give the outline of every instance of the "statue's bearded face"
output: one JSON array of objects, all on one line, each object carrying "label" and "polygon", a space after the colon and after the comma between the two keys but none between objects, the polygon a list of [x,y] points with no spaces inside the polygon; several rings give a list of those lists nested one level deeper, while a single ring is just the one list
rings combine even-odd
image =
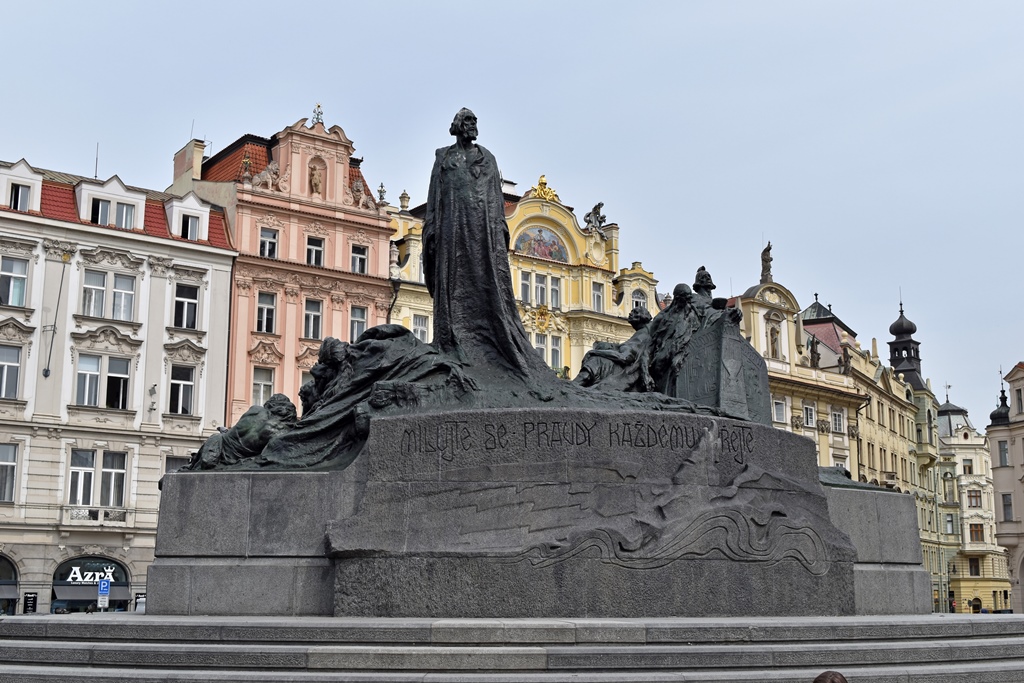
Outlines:
[{"label": "statue's bearded face", "polygon": [[467,113],[462,119],[460,127],[463,136],[471,140],[475,140],[478,136],[477,123],[477,118],[471,113]]}]

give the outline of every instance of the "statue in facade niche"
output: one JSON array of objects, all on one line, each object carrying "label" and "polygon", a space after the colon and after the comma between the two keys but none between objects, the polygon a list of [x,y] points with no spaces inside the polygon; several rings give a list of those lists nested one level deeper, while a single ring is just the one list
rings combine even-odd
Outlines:
[{"label": "statue in facade niche", "polygon": [[322,196],[322,178],[321,171],[318,165],[314,164],[310,164],[310,187],[312,194]]}]

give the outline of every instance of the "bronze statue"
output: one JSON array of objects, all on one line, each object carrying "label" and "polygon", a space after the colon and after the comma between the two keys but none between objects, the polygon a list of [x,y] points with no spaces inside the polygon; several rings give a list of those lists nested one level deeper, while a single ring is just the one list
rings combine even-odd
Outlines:
[{"label": "bronze statue", "polygon": [[434,344],[442,351],[481,366],[498,365],[523,377],[542,366],[519,320],[512,288],[508,257],[509,233],[505,218],[501,176],[495,158],[489,151],[475,143],[478,134],[476,115],[464,107],[456,114],[449,131],[456,139],[456,144],[437,150],[430,181],[423,231],[425,284],[434,301]]},{"label": "bronze statue", "polygon": [[769,241],[761,254],[762,269],[760,283],[763,284],[773,282],[771,270],[771,263],[773,259],[771,255],[772,243]]},{"label": "bronze statue", "polygon": [[295,425],[297,417],[295,406],[284,394],[274,394],[264,405],[251,407],[246,413],[241,416],[233,427],[209,437],[185,469],[195,470],[204,469],[212,469],[236,464],[242,461],[259,455],[274,436],[288,431]]}]

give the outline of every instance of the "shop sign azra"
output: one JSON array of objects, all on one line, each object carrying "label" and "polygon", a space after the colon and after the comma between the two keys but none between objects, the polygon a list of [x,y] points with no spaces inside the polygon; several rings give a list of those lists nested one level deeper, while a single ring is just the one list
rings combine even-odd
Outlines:
[{"label": "shop sign azra", "polygon": [[115,566],[104,566],[101,571],[91,571],[87,570],[83,571],[81,567],[74,565],[71,569],[66,581],[74,583],[89,584],[97,584],[102,579],[114,580],[114,572],[117,570]]}]

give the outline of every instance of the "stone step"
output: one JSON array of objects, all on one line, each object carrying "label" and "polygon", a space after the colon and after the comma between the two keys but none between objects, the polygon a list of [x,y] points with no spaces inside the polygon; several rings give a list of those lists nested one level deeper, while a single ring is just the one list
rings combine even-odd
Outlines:
[{"label": "stone step", "polygon": [[0,641],[0,662],[43,665],[53,663],[86,667],[142,667],[226,669],[255,667],[267,670],[314,671],[489,671],[493,672],[566,671],[578,672],[623,670],[642,671],[672,670],[685,671],[798,668],[827,664],[833,666],[914,665],[941,662],[1017,661],[1024,671],[1024,637],[1007,637],[905,642],[873,641],[846,643],[837,648],[835,643],[751,643],[739,645],[597,645],[493,646],[465,645],[304,645],[95,642],[61,641]]},{"label": "stone step", "polygon": [[[674,682],[697,683],[734,683],[738,681],[753,681],[769,683],[810,683],[825,667],[765,671],[758,669],[689,673],[679,672],[590,672],[585,674],[552,672],[503,674],[447,672],[443,673],[329,672],[293,672],[250,669],[228,671],[165,669],[77,668],[58,666],[32,666],[0,665],[0,683],[119,683],[123,681],[134,683],[247,683],[272,679],[276,683],[469,683],[663,683]],[[962,663],[955,666],[943,665],[860,667],[831,667],[841,671],[851,683],[1023,683],[1024,673],[1018,661],[1004,662]]]},{"label": "stone step", "polygon": [[636,619],[624,620],[566,619],[531,620],[338,618],[328,617],[174,617],[110,613],[103,614],[39,615],[0,617],[0,640],[30,640],[228,643],[471,645],[478,644],[530,645],[549,644],[695,644],[892,641],[1024,636],[1024,615],[925,615],[921,616],[718,619]]}]

